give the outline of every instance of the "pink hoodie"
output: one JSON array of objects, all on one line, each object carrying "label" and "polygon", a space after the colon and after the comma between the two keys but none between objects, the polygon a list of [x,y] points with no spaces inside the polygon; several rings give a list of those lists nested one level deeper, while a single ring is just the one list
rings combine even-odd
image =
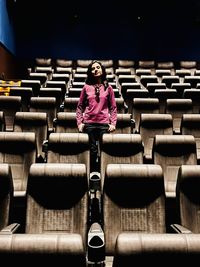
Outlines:
[{"label": "pink hoodie", "polygon": [[107,123],[116,126],[117,118],[117,108],[114,93],[112,86],[109,85],[107,89],[105,91],[103,85],[100,86],[99,102],[97,102],[95,91],[95,87],[96,86],[92,85],[85,84],[81,92],[79,101],[77,107],[76,111],[77,125],[79,125],[82,123]]}]

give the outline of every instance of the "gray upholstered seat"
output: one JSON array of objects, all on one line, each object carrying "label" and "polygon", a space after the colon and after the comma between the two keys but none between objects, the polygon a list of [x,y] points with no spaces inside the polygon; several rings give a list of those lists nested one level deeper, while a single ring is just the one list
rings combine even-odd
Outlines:
[{"label": "gray upholstered seat", "polygon": [[48,133],[48,128],[47,113],[45,112],[16,112],[14,122],[14,131],[17,132],[34,132],[36,136],[37,152],[37,160],[44,160],[45,158],[45,153],[42,151],[43,147],[43,142],[47,139]]},{"label": "gray upholstered seat", "polygon": [[147,164],[108,164],[105,173],[105,179],[103,189],[103,222],[104,222],[103,226],[105,237],[105,248],[107,257],[112,257],[114,254],[116,242],[118,235],[123,232],[136,233],[166,233],[165,210],[165,200],[164,179],[162,169],[159,165]]},{"label": "gray upholstered seat", "polygon": [[50,163],[81,163],[86,165],[87,173],[89,179],[90,169],[90,160],[89,139],[88,134],[84,133],[51,133],[49,136],[48,141],[47,162]]},{"label": "gray upholstered seat", "polygon": [[141,136],[138,134],[125,134],[123,133],[119,134],[115,133],[113,134],[105,133],[102,138],[102,142],[100,144],[100,163],[101,181],[102,187],[104,182],[105,172],[107,165],[113,163],[117,164],[126,163],[142,164],[143,162],[143,148]]},{"label": "gray upholstered seat", "polygon": [[11,167],[12,174],[14,186],[14,196],[20,196],[24,197],[26,192],[27,186],[28,175],[31,164],[36,162],[37,152],[36,137],[34,132],[0,132],[0,162],[9,164]]},{"label": "gray upholstered seat", "polygon": [[165,187],[166,196],[169,197],[175,198],[176,192],[175,187],[176,189],[176,184],[179,167],[182,165],[190,165],[197,164],[196,142],[194,136],[190,135],[156,135],[154,139],[153,150],[153,160],[154,164],[158,164],[162,167],[164,175]]}]

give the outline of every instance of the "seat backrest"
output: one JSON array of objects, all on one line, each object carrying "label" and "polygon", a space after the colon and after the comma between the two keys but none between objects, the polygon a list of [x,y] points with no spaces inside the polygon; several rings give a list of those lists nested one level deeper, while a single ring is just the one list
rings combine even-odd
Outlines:
[{"label": "seat backrest", "polygon": [[189,114],[193,113],[193,109],[192,100],[190,99],[167,99],[166,104],[166,113],[171,114],[173,119],[173,129],[174,133],[180,134],[181,121],[183,113],[184,114]]},{"label": "seat backrest", "polygon": [[0,230],[9,225],[11,217],[13,204],[13,180],[12,176],[11,169],[10,165],[5,163],[0,163]]},{"label": "seat backrest", "polygon": [[191,89],[191,84],[189,83],[172,83],[172,89],[176,89],[177,93],[177,97],[180,98],[184,97],[185,98],[191,98],[189,97],[185,97],[183,94],[185,89]]},{"label": "seat backrest", "polygon": [[37,151],[38,153],[37,158],[39,159],[40,157],[45,158],[45,153],[42,151],[43,147],[42,149],[43,142],[47,139],[48,133],[48,128],[47,113],[45,112],[18,112],[15,114],[14,127],[14,131],[17,132],[34,132],[36,136]]},{"label": "seat backrest", "polygon": [[125,113],[125,103],[123,98],[122,97],[119,97],[115,98],[115,99],[117,107],[117,112],[120,113]]},{"label": "seat backrest", "polygon": [[[75,86],[70,87],[68,91],[68,97],[72,97],[73,99],[73,97],[78,98],[76,97],[80,98],[80,96],[82,89],[83,85],[80,85],[80,87],[73,85]],[[75,85],[75,82],[74,83]]]},{"label": "seat backrest", "polygon": [[67,265],[72,263],[74,267],[86,267],[86,254],[81,236],[77,234],[26,234],[18,234],[6,235],[0,235],[0,255],[1,259],[6,261],[9,265],[13,264],[13,259],[17,264],[19,263],[22,267],[27,266],[27,262],[31,260],[31,264],[39,264],[37,263],[42,260],[48,261],[50,260],[52,264],[58,264],[58,261],[66,260],[65,261]]},{"label": "seat backrest", "polygon": [[132,112],[133,118],[135,121],[135,131],[138,132],[139,132],[140,116],[143,113],[159,113],[159,99],[157,98],[134,98],[133,101],[133,108]]},{"label": "seat backrest", "polygon": [[174,62],[172,61],[160,61],[156,62],[158,70],[159,69],[168,69],[173,70],[175,66],[174,67]]},{"label": "seat backrest", "polygon": [[133,60],[131,60],[119,59],[117,62],[117,67],[120,68],[134,68],[135,67],[135,63],[137,63]]},{"label": "seat backrest", "polygon": [[103,191],[103,226],[105,237],[106,255],[113,255],[117,236],[121,232],[127,232],[162,233],[166,233],[165,216],[165,202],[164,181],[162,169],[159,165],[147,164],[118,164],[108,164],[106,170]]},{"label": "seat backrest", "polygon": [[62,93],[61,88],[47,88],[47,87],[45,88],[41,87],[39,93],[39,97],[55,97],[56,99],[57,111],[61,110],[60,109],[60,105],[62,104],[64,97],[63,95],[62,97]]},{"label": "seat backrest", "polygon": [[63,67],[67,68],[66,67],[72,68],[73,66],[73,60],[66,59],[62,58],[58,58],[56,59],[55,60],[55,66]]},{"label": "seat backrest", "polygon": [[133,102],[135,98],[149,98],[150,96],[149,92],[146,88],[144,89],[139,88],[137,89],[130,89],[128,88],[126,92],[126,103],[128,107],[128,113],[133,113]]},{"label": "seat backrest", "polygon": [[194,233],[200,233],[200,224],[199,220],[200,204],[199,187],[200,189],[200,166],[198,165],[183,165],[179,167],[176,189],[176,194],[177,198],[176,199],[177,207],[179,218],[179,223]]},{"label": "seat backrest", "polygon": [[143,148],[141,136],[138,134],[110,134],[105,133],[102,138],[102,142],[100,144],[100,163],[101,181],[102,187],[104,182],[105,172],[107,164],[114,163],[120,164],[121,163],[127,163],[142,164],[143,162]]},{"label": "seat backrest", "polygon": [[164,175],[165,187],[166,196],[174,198],[176,194],[175,192],[176,184],[177,180],[178,170],[181,165],[188,165],[197,164],[196,144],[194,136],[190,135],[156,135],[154,139],[153,148],[153,160],[154,164],[158,164],[162,166],[163,171]]},{"label": "seat backrest", "polygon": [[139,129],[140,135],[141,135],[144,146],[144,156],[146,160],[151,160],[152,158],[152,151],[154,138],[156,134],[166,134],[168,135],[173,134],[173,126],[172,115],[170,114],[158,114],[149,113],[145,114],[141,114]]},{"label": "seat backrest", "polygon": [[33,112],[45,112],[47,113],[48,123],[48,128],[49,132],[52,132],[53,130],[53,120],[56,118],[57,110],[56,98],[54,97],[31,97],[30,104],[30,111]]},{"label": "seat backrest", "polygon": [[0,162],[9,164],[11,167],[12,174],[14,186],[14,196],[24,196],[26,192],[27,182],[29,170],[31,164],[36,162],[37,153],[36,140],[35,133],[31,132],[0,132]]},{"label": "seat backrest", "polygon": [[154,97],[159,99],[160,107],[160,113],[166,113],[166,103],[167,99],[173,99],[178,97],[178,93],[176,89],[170,89],[166,88],[168,89],[155,89],[154,93]]},{"label": "seat backrest", "polygon": [[153,97],[154,93],[156,89],[166,89],[166,85],[165,83],[157,82],[155,83],[147,83],[146,87],[149,93],[149,96],[152,97]]},{"label": "seat backrest", "polygon": [[179,83],[180,81],[180,77],[177,75],[163,75],[161,79],[161,82],[166,84],[167,88],[168,88],[170,89],[173,83]]},{"label": "seat backrest", "polygon": [[159,81],[157,75],[141,75],[140,78],[140,83],[145,87],[147,87],[147,84],[150,83],[158,83]]},{"label": "seat backrest", "polygon": [[192,69],[196,70],[198,68],[198,64],[197,61],[191,61],[185,60],[187,61],[180,61],[179,63],[180,69]]},{"label": "seat backrest", "polygon": [[40,80],[27,79],[25,80],[21,80],[21,86],[24,87],[31,87],[33,92],[33,96],[38,96],[41,85],[41,84]]},{"label": "seat backrest", "polygon": [[50,163],[81,163],[86,165],[87,173],[89,176],[90,170],[90,160],[89,139],[88,134],[84,133],[51,133],[49,136],[48,141],[47,162]]},{"label": "seat backrest", "polygon": [[79,100],[79,97],[66,97],[64,101],[64,111],[67,112],[76,112],[77,105]]},{"label": "seat backrest", "polygon": [[21,96],[21,99],[22,111],[29,111],[30,103],[30,99],[33,95],[33,91],[31,87],[23,87],[19,86],[21,87],[11,87],[10,90],[10,96]]},{"label": "seat backrest", "polygon": [[40,82],[41,86],[45,86],[46,81],[48,80],[48,74],[45,72],[30,72],[28,75],[28,79],[35,80],[41,81]]},{"label": "seat backrest", "polygon": [[55,132],[58,133],[78,133],[78,130],[76,118],[76,113],[74,112],[58,112],[57,115],[55,125]]},{"label": "seat backrest", "polygon": [[48,80],[46,83],[45,87],[50,88],[60,88],[62,89],[62,93],[63,99],[66,93],[67,84],[69,84],[65,81],[53,80]]},{"label": "seat backrest", "polygon": [[183,94],[183,98],[192,99],[193,111],[193,113],[199,113],[200,109],[199,107],[200,105],[200,89],[194,89],[190,88],[188,89],[184,89]]},{"label": "seat backrest", "polygon": [[186,83],[190,83],[191,84],[191,88],[196,88],[198,83],[200,83],[200,79],[199,75],[187,75],[185,76],[183,81]]},{"label": "seat backrest", "polygon": [[37,163],[31,165],[28,179],[27,192],[27,202],[25,232],[28,233],[76,233],[81,235],[86,246],[88,209],[88,182],[85,164],[50,163]]},{"label": "seat backrest", "polygon": [[49,58],[36,57],[35,60],[35,66],[46,66],[44,67],[48,66],[52,66],[52,60],[53,59]]},{"label": "seat backrest", "polygon": [[22,111],[21,98],[20,96],[2,96],[1,94],[0,99],[0,110],[4,112],[5,121],[6,131],[13,131],[13,127],[15,114],[17,111]]},{"label": "seat backrest", "polygon": [[118,236],[116,245],[115,254],[112,267],[129,267],[134,262],[139,262],[140,266],[147,263],[154,266],[160,266],[161,262],[166,262],[164,263],[170,265],[172,261],[176,263],[176,260],[185,264],[190,264],[196,260],[200,260],[200,235],[196,234],[177,234],[171,233],[165,234],[153,234],[137,233],[123,233]]},{"label": "seat backrest", "polygon": [[128,134],[132,133],[132,114],[122,114],[118,113],[117,116],[117,123],[115,133],[124,133]]},{"label": "seat backrest", "polygon": [[142,60],[138,61],[138,68],[141,69],[139,68],[144,69],[154,69],[156,65],[156,62],[152,60]]}]

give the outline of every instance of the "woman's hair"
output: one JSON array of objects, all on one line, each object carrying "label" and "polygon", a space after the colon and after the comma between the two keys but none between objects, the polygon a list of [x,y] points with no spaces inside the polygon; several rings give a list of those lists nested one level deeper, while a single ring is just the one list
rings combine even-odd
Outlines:
[{"label": "woman's hair", "polygon": [[106,70],[105,68],[100,61],[95,60],[91,62],[88,66],[87,73],[86,84],[92,85],[96,84],[96,80],[95,78],[92,74],[92,66],[94,63],[98,63],[101,66],[102,70],[101,82],[104,84],[105,88],[105,90],[108,86],[108,82],[106,76]]}]

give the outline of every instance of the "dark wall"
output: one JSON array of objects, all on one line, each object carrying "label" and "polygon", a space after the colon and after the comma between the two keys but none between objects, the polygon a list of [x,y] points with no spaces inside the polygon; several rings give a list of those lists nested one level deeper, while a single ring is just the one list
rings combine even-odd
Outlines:
[{"label": "dark wall", "polygon": [[27,58],[41,56],[57,58],[59,57],[73,59],[81,58],[85,59],[89,58],[110,58],[114,59],[125,58],[139,59],[172,60],[178,60],[183,59],[188,60],[200,58],[200,7],[199,0],[168,0],[156,1],[144,0],[136,1],[124,0],[119,3],[111,0],[91,1],[82,0],[68,1],[59,0],[53,1],[17,0],[15,6],[14,14],[15,18],[15,30],[17,38],[17,56]]},{"label": "dark wall", "polygon": [[10,52],[4,45],[0,44],[0,79],[7,80],[14,79],[12,80],[25,79],[23,78],[27,77],[27,69],[26,62],[25,62],[22,64],[21,60],[19,60],[12,54]]}]

